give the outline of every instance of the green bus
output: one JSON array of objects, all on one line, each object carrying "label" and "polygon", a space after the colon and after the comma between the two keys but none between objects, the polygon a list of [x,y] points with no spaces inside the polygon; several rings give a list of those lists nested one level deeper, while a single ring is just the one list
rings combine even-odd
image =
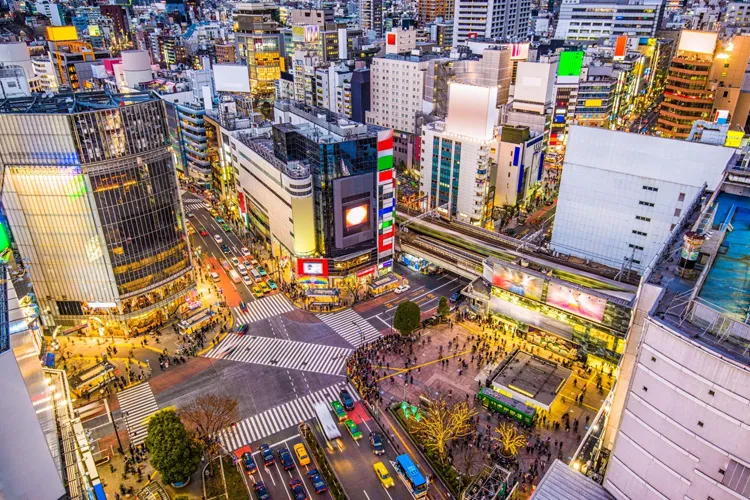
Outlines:
[{"label": "green bus", "polygon": [[529,427],[533,425],[533,421],[536,414],[536,409],[527,405],[522,402],[506,396],[488,387],[482,387],[478,394],[478,398],[481,404],[485,407],[510,417],[522,424]]}]

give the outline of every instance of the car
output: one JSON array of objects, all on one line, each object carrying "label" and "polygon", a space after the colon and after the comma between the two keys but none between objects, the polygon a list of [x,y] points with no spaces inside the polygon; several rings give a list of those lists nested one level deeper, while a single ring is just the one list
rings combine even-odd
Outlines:
[{"label": "car", "polygon": [[209,213],[212,215],[210,216],[216,217],[218,216],[218,212],[214,209],[212,207],[209,211]]},{"label": "car", "polygon": [[242,247],[241,249],[241,253],[245,256],[250,256],[251,254],[249,249],[245,247]]},{"label": "car", "polygon": [[208,231],[207,231],[204,229],[199,232],[200,236],[205,237],[207,237],[209,235]]},{"label": "car", "polygon": [[245,267],[241,262],[236,265],[238,271],[243,277],[248,275],[246,267]]},{"label": "car", "polygon": [[259,266],[258,265],[257,270],[261,277],[262,276],[266,276],[267,274],[266,270],[261,266]]},{"label": "car", "polygon": [[195,214],[193,212],[189,212],[188,215],[189,218],[191,218],[195,217]]},{"label": "car", "polygon": [[266,283],[271,290],[277,290],[277,288],[278,288],[276,284],[272,279],[268,279]]},{"label": "car", "polygon": [[291,454],[287,448],[280,448],[277,452],[282,465],[285,470],[291,470],[295,468],[295,463],[293,459]]},{"label": "car", "polygon": [[263,458],[265,466],[268,467],[276,463],[276,461],[272,451],[269,445],[264,443],[260,448],[261,454]]},{"label": "car", "polygon": [[253,257],[250,261],[250,265],[254,268],[259,266],[259,265],[258,261],[254,258]]},{"label": "car", "polygon": [[327,486],[317,469],[311,469],[307,474],[307,476],[310,480],[315,490],[316,494],[321,494],[327,491]]},{"label": "car", "polygon": [[226,244],[222,244],[221,247],[223,253],[228,254],[232,251],[230,249]]},{"label": "car", "polygon": [[215,219],[218,224],[224,224],[224,222],[225,222],[223,218],[216,216]]},{"label": "car", "polygon": [[292,500],[308,500],[306,493],[301,481],[298,479],[294,479],[289,482],[289,487],[292,494]]},{"label": "car", "polygon": [[267,293],[268,293],[271,291],[267,284],[265,282],[261,281],[258,282],[258,287],[262,290],[264,294]]},{"label": "car", "polygon": [[236,256],[235,258],[233,255],[230,260],[234,266],[238,266],[239,265],[239,261]]},{"label": "car", "polygon": [[344,389],[339,392],[339,397],[344,407],[348,411],[352,411],[354,408],[354,401],[352,397],[346,389]]},{"label": "car", "polygon": [[270,500],[271,497],[262,481],[259,481],[254,484],[253,490],[254,488],[255,495],[258,500]]},{"label": "car", "polygon": [[460,291],[456,291],[451,295],[450,299],[449,299],[451,303],[455,303],[457,302],[461,299],[461,295]]},{"label": "car", "polygon": [[362,433],[352,419],[347,419],[344,424],[352,438],[356,441],[362,438]]},{"label": "car", "polygon": [[381,483],[386,489],[395,486],[394,481],[392,477],[388,472],[385,466],[382,462],[376,462],[373,467],[376,474]]},{"label": "car", "polygon": [[222,229],[226,232],[231,232],[231,229],[229,225],[225,223],[223,224],[222,225]]},{"label": "car", "polygon": [[264,295],[263,291],[257,286],[253,286],[251,289],[251,291],[256,298],[262,298]]},{"label": "car", "polygon": [[303,443],[296,443],[293,448],[300,466],[305,466],[311,463],[309,456]]},{"label": "car", "polygon": [[340,423],[348,418],[346,413],[343,407],[339,401],[334,400],[330,402],[330,405],[337,417]]},{"label": "car", "polygon": [[397,287],[394,291],[396,294],[400,294],[405,292],[409,290],[411,285],[405,284]]},{"label": "car", "polygon": [[222,259],[221,262],[222,267],[227,271],[231,269],[231,264],[226,259]]},{"label": "car", "polygon": [[219,274],[215,272],[211,272],[210,275],[211,278],[213,282],[217,282],[221,279],[220,278]]},{"label": "car", "polygon": [[371,432],[369,438],[370,443],[373,449],[373,453],[376,455],[381,455],[385,453],[385,449],[383,443],[383,439],[382,435],[378,432]]},{"label": "car", "polygon": [[257,472],[257,467],[254,461],[250,452],[246,452],[241,455],[243,465],[246,473],[249,475],[251,475]]},{"label": "car", "polygon": [[223,243],[223,240],[221,236],[217,234],[215,235],[214,236],[214,240],[219,244]]}]

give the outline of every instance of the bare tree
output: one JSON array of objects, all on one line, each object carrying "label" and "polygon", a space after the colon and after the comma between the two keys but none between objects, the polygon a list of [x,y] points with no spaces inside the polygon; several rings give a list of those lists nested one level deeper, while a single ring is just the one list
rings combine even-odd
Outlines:
[{"label": "bare tree", "polygon": [[473,420],[477,412],[465,402],[447,403],[444,399],[440,398],[429,403],[422,416],[419,420],[414,421],[413,428],[416,435],[422,438],[427,449],[435,452],[441,461],[445,461],[448,445],[455,440],[470,435],[474,429]]},{"label": "bare tree", "polygon": [[219,445],[216,436],[218,432],[239,420],[239,415],[237,410],[238,404],[237,400],[230,397],[212,394],[205,394],[198,397],[178,410],[179,415],[186,427],[194,431],[198,440],[202,443],[209,454],[213,454]]}]

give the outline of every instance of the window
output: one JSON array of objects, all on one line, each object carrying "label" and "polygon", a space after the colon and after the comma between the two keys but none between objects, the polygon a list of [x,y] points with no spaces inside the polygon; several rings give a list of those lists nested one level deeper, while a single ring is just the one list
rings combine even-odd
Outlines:
[{"label": "window", "polygon": [[728,91],[724,91],[723,93],[723,97],[726,98],[728,97]]},{"label": "window", "polygon": [[629,247],[640,251],[644,250],[644,247],[632,244],[629,244]]},{"label": "window", "polygon": [[632,233],[638,235],[643,236],[647,236],[647,233],[640,231],[636,230],[632,230]]},{"label": "window", "polygon": [[644,185],[643,188],[644,190],[658,192],[658,188],[650,186],[648,186]]},{"label": "window", "polygon": [[642,220],[640,221],[650,222],[651,220],[650,218],[642,216],[635,216],[636,220]]},{"label": "window", "polygon": [[676,208],[674,212],[674,216],[677,217],[679,217],[681,214],[681,210],[680,208]]},{"label": "window", "polygon": [[679,201],[684,201],[685,197],[685,193],[679,193],[678,200]]},{"label": "window", "polygon": [[644,201],[639,201],[639,205],[650,207],[654,207],[655,206],[654,203],[652,203]]},{"label": "window", "polygon": [[699,427],[703,427],[704,425],[705,424],[701,421],[698,421],[698,425]]}]

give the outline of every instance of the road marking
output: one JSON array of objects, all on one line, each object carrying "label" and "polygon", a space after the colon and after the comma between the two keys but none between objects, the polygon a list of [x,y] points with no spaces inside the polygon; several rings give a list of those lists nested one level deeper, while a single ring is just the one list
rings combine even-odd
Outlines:
[{"label": "road marking", "polygon": [[358,348],[363,343],[368,344],[380,338],[381,336],[380,332],[375,328],[360,315],[352,309],[347,309],[341,312],[326,314],[317,314],[316,316],[320,319],[351,345]]},{"label": "road marking", "polygon": [[367,498],[369,500],[370,500],[370,498],[366,491],[367,490],[363,490],[363,492]]},{"label": "road marking", "polygon": [[155,398],[148,382],[144,382],[131,388],[117,393],[117,397],[123,417],[126,423],[131,444],[135,446],[145,442],[147,435],[147,420],[151,415],[159,410]]}]

